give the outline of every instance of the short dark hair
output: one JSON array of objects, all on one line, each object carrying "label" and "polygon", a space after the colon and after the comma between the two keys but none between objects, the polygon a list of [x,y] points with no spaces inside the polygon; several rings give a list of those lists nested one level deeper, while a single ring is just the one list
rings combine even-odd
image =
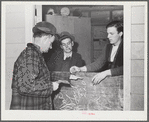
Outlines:
[{"label": "short dark hair", "polygon": [[34,38],[39,37],[52,35],[53,37],[53,35],[48,33],[42,32],[36,32],[38,33],[34,33],[33,36]]},{"label": "short dark hair", "polygon": [[113,21],[108,24],[107,23],[106,29],[110,27],[115,27],[117,29],[118,33],[123,32],[123,22],[121,21],[115,21],[117,20]]}]

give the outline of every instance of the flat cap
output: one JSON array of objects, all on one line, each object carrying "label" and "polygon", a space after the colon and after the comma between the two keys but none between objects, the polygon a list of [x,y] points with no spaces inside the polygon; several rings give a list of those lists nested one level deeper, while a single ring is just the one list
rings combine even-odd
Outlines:
[{"label": "flat cap", "polygon": [[54,25],[48,22],[44,21],[37,23],[33,28],[32,30],[34,34],[35,33],[44,32],[44,33],[51,34],[55,35],[56,33],[56,29]]},{"label": "flat cap", "polygon": [[65,31],[60,34],[60,38],[59,41],[62,41],[63,39],[70,38],[73,42],[75,39],[75,37],[68,32]]}]

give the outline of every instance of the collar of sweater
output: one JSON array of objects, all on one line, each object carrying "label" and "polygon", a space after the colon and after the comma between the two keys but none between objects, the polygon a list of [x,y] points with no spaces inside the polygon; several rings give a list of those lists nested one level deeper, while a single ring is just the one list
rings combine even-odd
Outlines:
[{"label": "collar of sweater", "polygon": [[65,53],[64,51],[64,58],[62,59],[66,60],[66,58],[72,57],[72,52],[70,53]]}]

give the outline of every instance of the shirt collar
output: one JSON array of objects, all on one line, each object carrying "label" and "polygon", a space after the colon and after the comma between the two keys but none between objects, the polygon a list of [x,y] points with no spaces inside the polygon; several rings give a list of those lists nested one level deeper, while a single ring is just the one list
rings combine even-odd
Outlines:
[{"label": "shirt collar", "polygon": [[120,44],[116,45],[112,45],[113,48],[118,48]]},{"label": "shirt collar", "polygon": [[66,58],[72,57],[72,52],[70,53],[65,53],[64,51],[64,58],[62,59],[66,60]]},{"label": "shirt collar", "polygon": [[28,43],[27,46],[35,48],[40,51],[40,47],[34,43]]},{"label": "shirt collar", "polygon": [[122,39],[117,45],[112,44],[113,47],[117,47],[122,43]]}]

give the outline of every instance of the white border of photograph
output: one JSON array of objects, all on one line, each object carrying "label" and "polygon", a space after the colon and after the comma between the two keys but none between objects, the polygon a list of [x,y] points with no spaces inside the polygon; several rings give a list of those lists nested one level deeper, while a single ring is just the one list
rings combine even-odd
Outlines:
[{"label": "white border of photograph", "polygon": [[[93,120],[147,120],[147,23],[148,25],[147,16],[148,12],[147,11],[147,2],[115,2],[111,1],[107,2],[62,2],[59,1],[55,2],[49,1],[51,2],[14,2],[9,1],[5,2],[1,2],[2,7],[1,16],[1,28],[2,32],[1,45],[1,120],[39,120],[88,120],[86,121]],[[5,50],[6,52],[5,45],[5,15],[5,5],[16,4],[20,5],[22,4],[26,4],[26,6],[35,5],[87,5],[123,5],[124,7],[124,111],[85,111],[88,113],[94,113],[94,115],[82,114],[85,112],[83,111],[55,111],[57,110],[51,111],[47,111],[39,110],[41,111],[29,110],[24,110],[26,111],[18,110],[5,110],[5,97],[7,97],[5,93],[5,65],[6,67],[5,60]],[[144,102],[144,111],[130,111],[130,91],[131,71],[131,5],[141,5],[145,6],[145,36],[144,40],[145,50],[144,58],[145,56],[144,65],[144,83],[145,81],[144,88],[144,97],[145,95]]]}]

